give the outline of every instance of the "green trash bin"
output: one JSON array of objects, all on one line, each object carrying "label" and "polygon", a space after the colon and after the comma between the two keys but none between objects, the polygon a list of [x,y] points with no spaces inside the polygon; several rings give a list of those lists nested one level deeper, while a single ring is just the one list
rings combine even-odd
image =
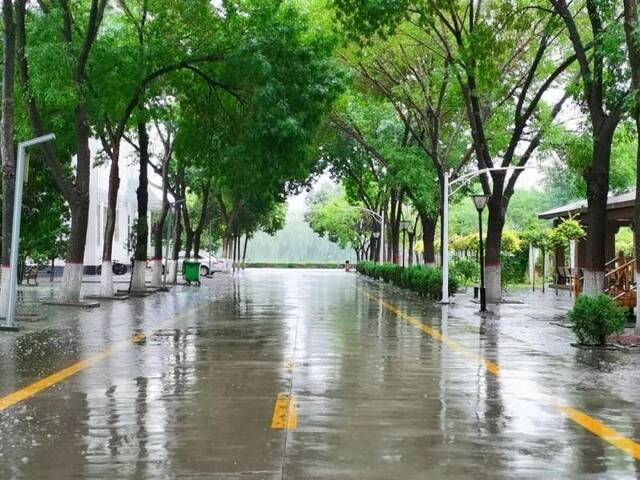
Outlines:
[{"label": "green trash bin", "polygon": [[195,282],[200,285],[200,262],[194,261],[183,261],[183,276],[184,280],[188,283]]}]

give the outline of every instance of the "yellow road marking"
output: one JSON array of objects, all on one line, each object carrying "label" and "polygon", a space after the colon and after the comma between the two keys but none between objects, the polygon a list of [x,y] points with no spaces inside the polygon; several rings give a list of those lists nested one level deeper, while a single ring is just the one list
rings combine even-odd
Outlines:
[{"label": "yellow road marking", "polygon": [[[553,404],[560,411],[575,423],[636,459],[640,461],[640,444],[634,440],[624,436],[612,428],[583,412],[572,407]],[[480,362],[486,370],[496,376],[500,375],[501,371],[498,365],[486,359],[480,355],[468,349],[458,342],[449,338],[437,330],[423,323],[416,318],[400,310],[396,307],[366,291],[362,291],[369,299],[379,304],[399,317],[418,328],[438,341],[474,360]]]},{"label": "yellow road marking", "polygon": [[0,398],[0,412],[13,406],[41,392],[94,365],[119,352],[129,349],[138,344],[182,317],[188,315],[189,312],[170,319],[158,326],[148,334],[142,333],[138,333],[134,335],[127,340],[122,341],[102,351],[92,355],[69,366],[35,382],[21,389]]},{"label": "yellow road marking", "polygon": [[279,393],[276,399],[272,420],[271,428],[276,429],[283,429],[292,430],[297,428],[297,398],[295,395],[291,395],[284,393]]},{"label": "yellow road marking", "polygon": [[378,303],[385,308],[404,320],[408,323],[418,328],[436,340],[442,343],[448,347],[468,357],[484,366],[484,368],[497,377],[500,373],[500,369],[497,364],[466,348],[458,342],[448,337],[437,330],[425,324],[413,316],[402,311],[385,301],[373,295],[368,292],[364,291],[364,293],[369,299]]},{"label": "yellow road marking", "polygon": [[629,438],[625,437],[615,430],[611,428],[594,418],[580,411],[569,406],[558,406],[559,409],[569,418],[577,424],[621,450],[625,452],[636,459],[640,459],[640,444]]}]

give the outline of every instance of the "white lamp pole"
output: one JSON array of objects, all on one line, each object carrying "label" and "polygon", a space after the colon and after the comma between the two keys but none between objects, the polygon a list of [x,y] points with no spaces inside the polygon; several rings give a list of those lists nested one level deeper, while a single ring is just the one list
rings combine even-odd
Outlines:
[{"label": "white lamp pole", "polygon": [[450,187],[449,182],[450,173],[445,170],[443,184],[444,190],[443,201],[442,224],[442,243],[441,248],[442,252],[442,263],[441,267],[442,271],[442,297],[441,302],[445,304],[449,303],[449,238],[449,234],[448,230],[449,224],[449,191]]},{"label": "white lamp pole", "polygon": [[54,134],[49,134],[19,143],[18,149],[15,184],[15,189],[13,211],[11,244],[10,257],[10,267],[9,292],[7,310],[5,314],[6,324],[0,329],[16,331],[18,329],[15,317],[16,309],[18,256],[20,233],[22,201],[25,172],[25,154],[27,148],[40,144],[51,141],[56,138]]}]

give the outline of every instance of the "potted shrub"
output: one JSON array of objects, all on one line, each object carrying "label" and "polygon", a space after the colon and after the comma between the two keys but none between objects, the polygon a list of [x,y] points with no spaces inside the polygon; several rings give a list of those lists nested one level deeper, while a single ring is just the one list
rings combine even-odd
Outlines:
[{"label": "potted shrub", "polygon": [[612,298],[605,294],[601,294],[597,296],[579,296],[573,308],[568,314],[568,318],[573,324],[572,328],[578,339],[581,344],[605,346],[609,336],[623,331],[625,326],[625,310],[618,306]]}]

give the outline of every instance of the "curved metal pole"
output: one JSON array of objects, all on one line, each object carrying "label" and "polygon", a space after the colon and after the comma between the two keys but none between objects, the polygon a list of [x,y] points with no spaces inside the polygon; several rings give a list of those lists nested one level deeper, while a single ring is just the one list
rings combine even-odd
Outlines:
[{"label": "curved metal pole", "polygon": [[25,153],[27,148],[40,144],[51,141],[56,138],[54,134],[48,134],[18,144],[17,167],[16,171],[12,226],[10,258],[10,265],[9,292],[7,310],[5,314],[6,324],[2,329],[7,330],[18,330],[17,324],[15,319],[17,295],[17,274],[21,219],[22,201],[25,172]]}]

